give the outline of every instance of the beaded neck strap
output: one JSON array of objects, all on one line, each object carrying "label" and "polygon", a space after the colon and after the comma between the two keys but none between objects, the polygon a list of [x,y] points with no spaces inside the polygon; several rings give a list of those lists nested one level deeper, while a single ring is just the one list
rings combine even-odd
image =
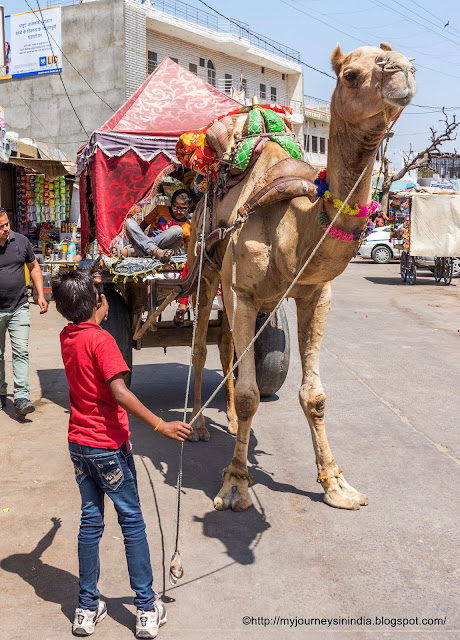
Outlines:
[{"label": "beaded neck strap", "polygon": [[[318,175],[314,182],[317,187],[317,196],[332,205],[339,211],[343,205],[343,201],[336,199],[332,199],[326,179],[326,170],[322,170]],[[364,205],[356,204],[353,208],[346,204],[341,211],[346,214],[360,218],[369,218],[370,215],[375,212],[378,207],[377,201],[373,201],[368,205]],[[350,242],[357,241],[361,239],[362,232],[353,234],[342,230],[334,226],[330,226],[328,230],[328,234],[333,237],[341,240]],[[320,225],[325,229],[330,225],[329,217],[324,209],[319,212],[317,217]],[[367,228],[365,234],[367,236],[371,229]]]}]

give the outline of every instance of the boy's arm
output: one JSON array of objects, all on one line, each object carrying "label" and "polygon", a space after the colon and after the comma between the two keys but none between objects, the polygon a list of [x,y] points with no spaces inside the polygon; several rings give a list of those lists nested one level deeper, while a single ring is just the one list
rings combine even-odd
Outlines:
[{"label": "boy's arm", "polygon": [[140,401],[126,386],[120,373],[108,381],[109,388],[116,402],[130,414],[146,424],[163,435],[171,439],[182,441],[186,440],[192,431],[192,426],[180,421],[165,422],[144,406]]}]

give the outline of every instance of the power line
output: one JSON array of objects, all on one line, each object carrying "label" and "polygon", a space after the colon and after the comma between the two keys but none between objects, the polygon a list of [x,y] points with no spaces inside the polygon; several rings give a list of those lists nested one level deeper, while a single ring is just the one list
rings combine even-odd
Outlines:
[{"label": "power line", "polygon": [[266,40],[259,35],[251,31],[236,21],[229,18],[212,7],[202,0],[197,0],[221,17],[225,19],[247,33],[250,37],[252,35],[262,42],[268,45],[273,49],[283,54],[283,56],[287,56],[291,58],[296,62],[300,62],[304,66],[330,78],[336,81],[336,78],[330,74],[324,71],[318,69],[293,56],[291,56],[281,49],[275,46],[273,43]]},{"label": "power line", "polygon": [[[47,26],[45,24],[43,16],[42,11],[39,4],[39,0],[36,0],[37,4],[41,17],[41,22],[46,32],[48,41],[59,76],[61,82],[69,102],[79,123],[85,133],[89,138],[89,134],[86,130],[72,102],[62,77],[62,73],[58,65],[57,60],[55,56],[54,51],[49,35]],[[40,20],[35,12],[30,5],[27,0],[24,0],[29,8],[39,20]]]},{"label": "power line", "polygon": [[[441,34],[435,31],[424,24],[419,22],[415,19],[399,11],[398,10],[383,3],[378,0],[374,0],[378,5],[396,14],[404,17],[407,21],[412,22],[416,24],[426,30],[430,32],[435,34],[436,36],[441,37],[445,40],[453,43],[460,46],[460,40],[452,40],[451,38],[447,38],[444,34],[445,33]],[[404,6],[396,0],[391,0],[396,4],[404,8]],[[420,16],[421,20],[429,21],[421,16]]]},{"label": "power line", "polygon": [[[99,95],[89,83],[79,70],[75,67],[71,61],[66,55],[58,43],[54,38],[52,34],[47,31],[48,41],[50,36],[52,39],[64,58],[74,70],[82,79],[87,85],[92,92],[105,104],[110,108],[113,113],[117,111]],[[30,7],[29,3],[25,0],[27,5],[31,11],[38,19],[38,17],[34,10]],[[38,0],[36,0],[39,7],[40,12],[43,21],[43,15]]]}]

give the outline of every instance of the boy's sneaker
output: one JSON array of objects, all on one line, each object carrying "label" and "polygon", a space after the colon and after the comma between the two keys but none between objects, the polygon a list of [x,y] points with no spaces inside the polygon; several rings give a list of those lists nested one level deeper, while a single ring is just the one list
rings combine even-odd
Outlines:
[{"label": "boy's sneaker", "polygon": [[75,616],[72,628],[72,633],[76,636],[90,636],[94,631],[97,623],[106,617],[107,611],[106,603],[100,599],[99,605],[97,610],[92,610],[77,608],[75,612]]},{"label": "boy's sneaker", "polygon": [[25,398],[19,398],[14,401],[14,406],[16,415],[23,417],[30,413],[35,412],[35,407],[32,402]]},{"label": "boy's sneaker", "polygon": [[136,617],[136,638],[152,639],[157,636],[159,628],[165,624],[167,620],[167,615],[163,603],[159,602],[154,602],[154,608],[150,611],[145,611],[138,609]]}]

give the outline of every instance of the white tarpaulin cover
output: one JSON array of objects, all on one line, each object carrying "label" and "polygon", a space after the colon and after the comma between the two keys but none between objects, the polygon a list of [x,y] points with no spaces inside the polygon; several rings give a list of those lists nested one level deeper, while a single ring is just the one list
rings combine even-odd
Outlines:
[{"label": "white tarpaulin cover", "polygon": [[455,257],[460,256],[460,193],[441,193],[437,194],[427,193],[417,193],[412,196],[410,231],[410,254],[414,256]]}]

